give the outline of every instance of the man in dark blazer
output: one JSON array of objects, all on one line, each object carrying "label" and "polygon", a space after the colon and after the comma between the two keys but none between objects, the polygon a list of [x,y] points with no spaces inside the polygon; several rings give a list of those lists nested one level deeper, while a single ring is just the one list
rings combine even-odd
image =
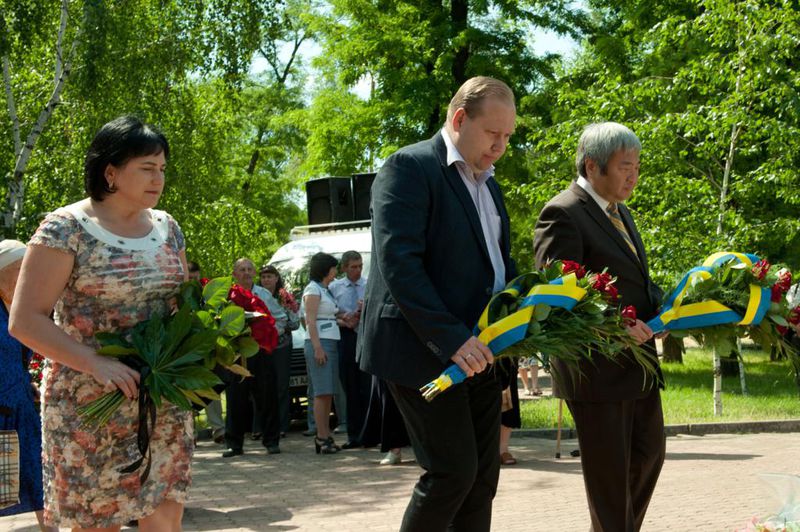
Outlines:
[{"label": "man in dark blazer", "polygon": [[[640,529],[665,456],[665,439],[659,385],[628,357],[616,363],[597,355],[592,363],[580,363],[580,372],[571,370],[556,360],[552,361],[557,397],[565,399],[576,423],[593,532],[628,532]],[[623,202],[629,198],[638,181],[641,144],[633,132],[621,124],[607,122],[587,126],[579,141],[576,164],[579,176],[570,186],[547,203],[541,212],[535,230],[534,245],[537,268],[553,260],[572,260],[584,265],[593,272],[607,271],[616,277],[621,306],[634,305],[639,319],[628,331],[657,361],[652,332],[643,321],[656,316],[662,293],[649,277],[646,254],[638,231],[629,211]]]},{"label": "man in dark blazer", "polygon": [[[493,361],[491,351],[472,334],[484,306],[516,273],[510,254],[509,220],[498,184],[493,177],[493,163],[503,155],[515,125],[514,95],[504,83],[491,78],[479,77],[468,80],[451,99],[444,128],[431,139],[401,149],[386,160],[372,185],[372,251],[370,276],[367,284],[358,343],[360,368],[387,381],[406,424],[418,463],[425,471],[416,485],[402,522],[402,531],[488,531],[499,472],[499,434],[501,392],[497,373],[486,369]],[[451,363],[459,365],[470,378],[427,403],[418,389],[435,378]]]}]

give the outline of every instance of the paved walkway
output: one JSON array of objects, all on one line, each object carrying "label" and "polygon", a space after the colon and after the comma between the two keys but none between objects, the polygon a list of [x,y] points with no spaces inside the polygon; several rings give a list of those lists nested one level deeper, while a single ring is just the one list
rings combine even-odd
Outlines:
[{"label": "paved walkway", "polygon": [[[221,447],[210,442],[201,442],[195,455],[194,484],[184,518],[184,528],[188,531],[396,531],[414,482],[420,471],[406,451],[401,466],[379,467],[380,452],[373,450],[353,450],[330,456],[314,455],[311,440],[295,432],[283,441],[281,455],[268,455],[254,443],[248,443],[245,456],[228,459],[220,458]],[[679,436],[668,438],[667,459],[644,525],[644,531],[730,531],[744,527],[753,516],[765,516],[780,507],[758,475],[765,472],[800,474],[800,433],[735,435]],[[568,455],[576,446],[575,440],[564,441],[561,460],[554,459],[554,441],[534,438],[513,438],[511,450],[521,463],[502,470],[494,512],[493,531],[588,531],[588,518],[579,460]],[[28,515],[0,519],[0,530],[37,531],[34,516]]]}]

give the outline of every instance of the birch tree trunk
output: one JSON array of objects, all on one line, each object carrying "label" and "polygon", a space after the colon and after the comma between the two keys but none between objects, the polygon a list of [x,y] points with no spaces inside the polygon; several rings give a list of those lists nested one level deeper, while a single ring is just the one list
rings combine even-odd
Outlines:
[{"label": "birch tree trunk", "polygon": [[63,43],[69,18],[69,0],[62,0],[60,18],[60,23],[57,37],[54,76],[54,86],[51,95],[26,138],[24,144],[21,141],[20,121],[16,109],[11,83],[10,61],[7,55],[2,57],[3,74],[8,110],[14,134],[15,156],[15,166],[8,180],[8,191],[2,216],[4,237],[14,236],[16,226],[21,218],[25,194],[25,185],[24,176],[36,143],[56,107],[60,102],[62,92],[71,70],[71,60],[77,45],[79,36],[77,31],[66,60],[63,54]]},{"label": "birch tree trunk", "polygon": [[743,362],[741,343],[741,339],[737,339],[737,350],[739,370],[740,382],[741,388],[741,392],[743,396],[747,396],[748,394],[745,375],[745,370]]},{"label": "birch tree trunk", "polygon": [[713,373],[714,377],[713,396],[713,400],[714,416],[722,416],[722,404],[721,393],[722,385],[721,362],[720,354],[717,348],[715,346],[713,352]]}]

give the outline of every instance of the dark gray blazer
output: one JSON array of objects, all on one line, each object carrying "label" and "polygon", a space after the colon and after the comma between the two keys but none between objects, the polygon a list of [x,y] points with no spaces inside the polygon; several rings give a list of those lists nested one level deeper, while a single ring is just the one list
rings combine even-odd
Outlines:
[{"label": "dark gray blazer", "polygon": [[[636,307],[638,318],[645,322],[656,315],[662,296],[660,288],[650,279],[646,255],[640,235],[627,207],[620,203],[619,211],[641,260],[637,259],[608,217],[586,191],[574,183],[547,203],[541,212],[535,228],[534,247],[537,268],[550,260],[570,260],[578,262],[597,274],[606,268],[610,274],[617,277],[616,283],[623,306],[632,305]],[[582,364],[583,378],[576,372],[570,372],[557,360],[552,361],[553,369],[562,377],[555,393],[561,398],[590,401],[607,401],[640,398],[649,393],[652,382],[644,382],[642,369],[635,363],[626,359],[619,365],[598,356],[594,365],[588,363]]]},{"label": "dark gray blazer", "polygon": [[[493,292],[494,274],[477,211],[472,199],[455,166],[446,167],[446,146],[440,132],[434,138],[401,149],[389,157],[378,173],[371,191],[372,239],[371,269],[367,284],[358,338],[357,355],[361,369],[391,382],[416,388],[435,378],[449,364],[451,355],[472,335],[472,330]],[[508,281],[517,274],[510,256],[509,220],[497,182],[492,177],[487,183],[501,219],[501,249]]]}]

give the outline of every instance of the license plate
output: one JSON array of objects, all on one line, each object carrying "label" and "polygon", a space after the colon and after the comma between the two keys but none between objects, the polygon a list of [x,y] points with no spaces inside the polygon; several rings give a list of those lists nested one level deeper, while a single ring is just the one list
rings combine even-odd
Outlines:
[{"label": "license plate", "polygon": [[308,379],[306,375],[302,375],[298,376],[291,376],[289,380],[289,384],[291,387],[300,386],[307,386],[308,382]]}]

